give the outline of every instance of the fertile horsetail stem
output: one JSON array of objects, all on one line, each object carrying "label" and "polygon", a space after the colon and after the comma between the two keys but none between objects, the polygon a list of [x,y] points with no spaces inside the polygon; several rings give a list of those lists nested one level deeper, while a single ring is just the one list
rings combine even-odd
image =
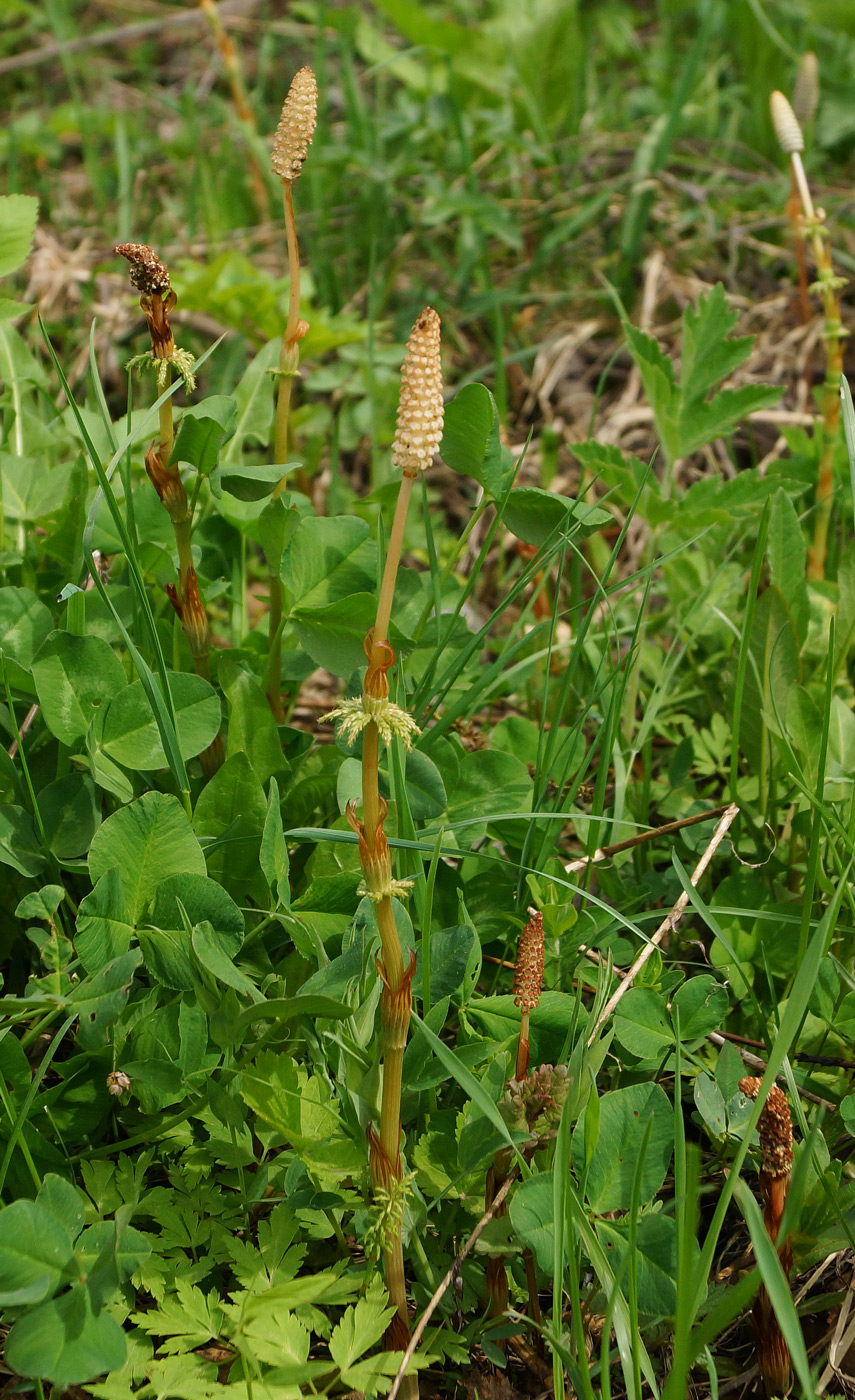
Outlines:
[{"label": "fertile horsetail stem", "polygon": [[[776,1245],[784,1273],[788,1276],[792,1266],[792,1244],[789,1238],[779,1243],[780,1228],[788,1193],[793,1159],[793,1136],[790,1109],[785,1093],[774,1085],[770,1090],[758,1122],[761,1154],[759,1185],[765,1203],[764,1224],[772,1243]],[[758,1365],[768,1398],[786,1395],[790,1384],[790,1355],[765,1287],[761,1284],[754,1306],[753,1315]],[[759,1078],[751,1076],[739,1080],[739,1087],[748,1098],[756,1098],[762,1082]]]},{"label": "fertile horsetail stem", "polygon": [[[284,102],[271,153],[272,169],[282,182],[289,276],[289,305],[277,372],[278,380],[274,451],[276,463],[285,464],[288,459],[288,437],[292,383],[299,375],[299,343],[310,327],[300,317],[300,262],[292,192],[294,183],[299,176],[313,137],[317,116],[317,85],[312,68],[304,67],[295,74]],[[269,574],[269,647],[266,689],[269,704],[277,723],[285,720],[281,694],[283,592],[278,572]],[[284,473],[274,492],[274,497],[280,496],[286,482]]]}]

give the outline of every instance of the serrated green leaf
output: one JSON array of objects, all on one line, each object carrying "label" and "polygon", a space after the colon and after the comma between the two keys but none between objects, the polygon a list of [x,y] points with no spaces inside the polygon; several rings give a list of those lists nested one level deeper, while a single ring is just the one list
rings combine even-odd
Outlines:
[{"label": "serrated green leaf", "polygon": [[213,1295],[206,1295],[197,1287],[179,1277],[175,1280],[173,1296],[167,1296],[157,1308],[132,1314],[132,1320],[146,1332],[158,1338],[158,1349],[167,1353],[191,1352],[219,1335],[222,1324],[222,1308]]},{"label": "serrated green leaf", "polygon": [[781,391],[776,388],[750,385],[739,389],[711,393],[747,358],[753,344],[753,337],[728,338],[738,318],[729,308],[724,290],[719,284],[699,300],[696,308],[687,307],[683,317],[680,383],[676,380],[673,365],[652,337],[625,322],[624,327],[629,347],[640,372],[645,392],[654,414],[656,428],[670,463],[694,452],[715,439],[730,432],[751,412],[778,402]]},{"label": "serrated green leaf", "polygon": [[653,411],[657,429],[672,460],[679,455],[678,449],[677,422],[679,397],[672,363],[653,338],[630,324],[624,322],[624,328],[631,352],[641,375],[647,399]]},{"label": "serrated green leaf", "polygon": [[719,282],[708,293],[700,297],[696,308],[686,307],[683,318],[680,389],[686,402],[700,401],[749,357],[755,337],[728,338],[738,320],[738,312],[729,307],[724,287]]},{"label": "serrated green leaf", "polygon": [[716,438],[727,434],[752,412],[774,406],[779,400],[783,391],[779,388],[748,385],[738,389],[721,391],[710,403],[684,405],[679,424],[678,456],[689,455]]}]

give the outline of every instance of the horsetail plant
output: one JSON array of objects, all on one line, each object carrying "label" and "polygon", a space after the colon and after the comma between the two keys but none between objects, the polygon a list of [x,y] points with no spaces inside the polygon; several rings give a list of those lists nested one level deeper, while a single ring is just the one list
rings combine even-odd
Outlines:
[{"label": "horsetail plant", "polygon": [[[193,562],[191,542],[192,510],[177,462],[173,462],[174,430],[171,396],[160,407],[160,441],[150,446],[145,457],[146,471],[172,521],[178,557],[178,585],[167,584],[166,591],[183,627],[197,674],[208,680],[210,673],[210,629]],[[189,390],[195,388],[194,361],[190,353],[175,346],[169,316],[177,302],[166,266],[146,244],[123,243],[113,249],[129,261],[132,286],[141,292],[140,304],[146,316],[151,338],[152,352],[134,357],[126,368],[153,368],[156,373],[158,394],[163,394],[172,380],[172,370],[176,370]]]},{"label": "horsetail plant", "polygon": [[538,911],[531,908],[529,919],[521,934],[515,968],[513,988],[515,1005],[520,1009],[521,1018],[514,1077],[519,1082],[527,1077],[530,1059],[529,1025],[531,1011],[538,1007],[543,983],[545,945],[543,915]]},{"label": "horsetail plant", "polygon": [[[283,106],[271,153],[271,165],[282,184],[289,273],[289,308],[276,375],[278,379],[274,449],[276,463],[285,465],[288,455],[288,434],[292,383],[299,375],[299,343],[309,330],[308,322],[300,318],[300,261],[293,201],[293,186],[299,176],[313,137],[317,115],[317,84],[311,67],[303,67],[294,76]],[[284,720],[281,692],[281,641],[283,602],[282,584],[278,572],[269,572],[269,647],[266,691],[269,704],[277,723]],[[274,500],[281,495],[285,481],[284,473],[274,492]]]},{"label": "horsetail plant", "polygon": [[770,96],[771,116],[779,144],[790,160],[791,178],[800,202],[802,233],[810,241],[817,272],[817,280],[814,286],[822,301],[825,319],[826,369],[822,400],[822,434],[816,493],[816,510],[813,541],[808,551],[808,576],[813,579],[824,579],[833,487],[833,457],[839,429],[839,385],[843,362],[843,341],[848,333],[842,325],[839,291],[847,281],[834,273],[823,209],[815,208],[801,157],[805,145],[802,128],[787,98],[778,90]]},{"label": "horsetail plant", "polygon": [[253,197],[260,219],[267,219],[269,212],[268,196],[264,175],[254,148],[258,135],[256,118],[247,92],[242,63],[235,42],[223,23],[216,0],[197,0],[219,52],[230,90],[235,113],[248,137],[246,153],[249,181]]},{"label": "horsetail plant", "polygon": [[[407,513],[415,479],[431,462],[442,438],[443,400],[440,349],[440,318],[431,307],[419,315],[408,340],[403,365],[392,463],[403,472],[387,550],[374,625],[364,640],[368,663],[361,696],[345,700],[325,719],[339,721],[341,735],[351,744],[362,733],[362,818],[358,818],[355,802],[348,803],[347,819],[358,837],[363,879],[360,891],[374,903],[381,944],[378,970],[382,980],[381,1013],[384,1049],[380,1131],[369,1129],[369,1164],[375,1199],[386,1214],[382,1248],[387,1289],[396,1311],[386,1336],[391,1348],[405,1350],[410,1337],[401,1233],[404,1184],[400,1155],[402,1070],[412,1005],[411,984],[416,962],[411,952],[406,968],[394,913],[394,899],[407,896],[412,882],[393,878],[390,850],[384,828],[388,807],[379,790],[379,740],[389,746],[397,736],[408,751],[419,731],[411,715],[390,700],[388,672],[396,660],[388,635]],[[405,1377],[399,1393],[407,1400],[415,1400],[419,1392],[417,1377]]]},{"label": "horsetail plant", "polygon": [[[788,1277],[793,1263],[792,1242],[789,1237],[779,1244],[780,1229],[789,1189],[793,1155],[793,1137],[790,1108],[785,1093],[774,1084],[770,1090],[758,1122],[761,1156],[759,1175],[760,1190],[765,1203],[764,1222],[769,1238],[776,1247],[784,1274]],[[761,1284],[755,1301],[753,1315],[758,1366],[768,1399],[788,1394],[791,1377],[790,1354],[765,1286]],[[739,1088],[748,1098],[756,1099],[761,1085],[761,1078],[748,1076],[739,1081]]]},{"label": "horsetail plant", "polygon": [[[523,1131],[531,1130],[541,1111],[541,1093],[545,1081],[540,1071],[535,1074],[536,1084],[529,1081],[530,1047],[529,1031],[531,1011],[539,1005],[543,982],[545,947],[543,915],[532,908],[519,940],[513,980],[514,1002],[521,1012],[514,1075],[507,1087],[500,1109],[509,1124]],[[503,1255],[495,1255],[487,1260],[485,1280],[491,1315],[499,1318],[507,1309],[509,1295],[506,1265]],[[489,1209],[507,1176],[511,1161],[510,1148],[497,1153],[487,1174],[485,1194],[485,1209]],[[541,1319],[533,1256],[529,1248],[525,1248],[524,1258],[529,1294],[530,1317],[539,1326]],[[552,1067],[545,1067],[547,1081],[551,1083]],[[507,1215],[507,1205],[503,1204],[496,1215]]]},{"label": "horsetail plant", "polygon": [[[787,214],[793,238],[798,278],[800,311],[802,322],[807,324],[811,315],[805,248],[801,223],[802,207],[794,172],[791,166],[790,175],[790,191],[787,203]],[[819,72],[816,54],[807,51],[802,57],[797,72],[794,86],[792,107],[799,125],[803,128],[813,120],[819,100]]]},{"label": "horsetail plant", "polygon": [[[185,633],[196,673],[207,680],[210,676],[210,626],[192,557],[191,533],[193,512],[177,463],[173,461],[174,431],[171,395],[159,407],[160,440],[149,447],[145,457],[146,471],[172,523],[178,558],[178,584],[166,584],[166,592]],[[169,318],[177,302],[167,267],[147,244],[124,243],[115,246],[114,251],[128,260],[132,285],[141,293],[140,304],[146,316],[151,340],[151,352],[133,357],[126,366],[127,370],[149,368],[155,370],[158,395],[162,395],[170,385],[175,370],[188,390],[195,389],[194,358],[189,352],[176,347]],[[220,735],[199,756],[205,776],[210,777],[223,763],[225,753]]]}]

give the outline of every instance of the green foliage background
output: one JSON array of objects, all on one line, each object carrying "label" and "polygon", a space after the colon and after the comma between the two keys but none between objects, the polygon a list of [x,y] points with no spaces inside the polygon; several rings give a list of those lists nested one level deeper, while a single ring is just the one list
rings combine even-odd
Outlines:
[{"label": "green foliage background", "polygon": [[[104,1400],[387,1391],[401,1358],[383,1342],[390,1311],[378,1263],[385,1215],[369,1189],[365,1132],[376,1119],[381,1076],[376,922],[344,808],[360,791],[361,754],[317,722],[339,693],[357,695],[395,494],[390,458],[404,337],[424,303],[441,311],[448,396],[442,462],[419,486],[393,609],[394,695],[422,727],[412,754],[396,741],[382,758],[396,873],[415,887],[395,911],[402,944],[416,953],[414,1028],[404,1060],[402,1221],[411,1301],[420,1315],[484,1210],[486,1173],[515,1162],[520,1180],[441,1300],[416,1356],[423,1394],[445,1394],[541,1338],[556,1394],[682,1397],[689,1382],[709,1395],[753,1355],[749,1304],[763,1280],[791,1352],[797,1395],[817,1393],[792,1295],[752,1194],[758,1114],[738,1088],[747,1071],[788,1086],[798,1141],[787,1216],[798,1271],[853,1249],[851,1042],[855,1013],[855,792],[853,488],[846,432],[835,445],[832,527],[824,578],[806,577],[821,440],[809,391],[787,421],[811,355],[798,335],[785,168],[767,119],[769,90],[790,91],[804,50],[818,53],[822,94],[804,155],[842,277],[855,259],[851,210],[855,18],[842,3],[580,1],[255,5],[240,22],[222,10],[242,63],[256,129],[240,118],[202,12],[161,8],[132,33],[114,6],[20,2],[0,43],[11,116],[0,140],[7,192],[0,201],[0,483],[0,865],[0,1192],[0,1289],[9,1370],[40,1396],[75,1385]],[[199,676],[164,589],[175,577],[174,534],[142,465],[157,428],[156,391],[122,369],[145,346],[142,321],[109,249],[124,238],[148,242],[168,260],[178,298],[175,333],[198,360],[198,391],[174,388],[179,463],[194,503],[193,549],[216,640],[210,677]],[[288,294],[277,182],[268,174],[267,143],[293,71],[313,65],[321,93],[318,129],[295,196],[305,269],[302,311],[308,321],[285,494],[272,455],[273,381]],[[545,990],[530,1023],[532,1065],[566,1069],[562,1090],[522,1130],[508,1089],[521,1025],[509,968],[531,904],[545,917]],[[564,376],[587,387],[590,422],[569,432],[543,383],[558,344],[587,320],[588,357]],[[281,725],[265,695],[267,566],[285,590]],[[608,1016],[606,1002],[681,895],[688,906]],[[609,426],[634,375],[647,412],[633,450]],[[843,1299],[845,1273],[830,1268],[799,1307],[824,1319]],[[713,1278],[731,1237],[757,1259],[728,1289]],[[740,809],[702,880],[690,879],[728,803]],[[490,1311],[486,1261],[504,1259],[511,1310]],[[643,298],[658,250],[669,274],[654,317]],[[224,760],[212,777],[199,758],[221,735]],[[773,383],[767,347],[789,336]]]}]

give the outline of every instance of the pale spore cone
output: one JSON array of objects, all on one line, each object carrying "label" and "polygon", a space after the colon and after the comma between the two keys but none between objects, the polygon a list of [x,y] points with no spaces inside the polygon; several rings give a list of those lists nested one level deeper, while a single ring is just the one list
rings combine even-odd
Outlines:
[{"label": "pale spore cone", "polygon": [[819,67],[816,53],[809,51],[804,53],[798,67],[793,92],[792,109],[799,123],[803,126],[813,120],[819,103]]},{"label": "pale spore cone", "polygon": [[283,106],[278,126],[274,137],[271,158],[272,169],[279,178],[293,183],[299,176],[314,134],[317,117],[318,92],[314,71],[306,65],[295,74]]},{"label": "pale spore cone", "polygon": [[802,152],[804,148],[804,137],[801,127],[793,109],[785,95],[779,91],[774,91],[770,97],[770,112],[777,139],[784,153],[788,155]]},{"label": "pale spore cone", "polygon": [[407,476],[414,477],[430,465],[442,439],[444,413],[440,339],[441,320],[434,308],[428,307],[419,314],[408,339],[401,374],[401,384],[396,428],[393,445],[393,464]]}]

